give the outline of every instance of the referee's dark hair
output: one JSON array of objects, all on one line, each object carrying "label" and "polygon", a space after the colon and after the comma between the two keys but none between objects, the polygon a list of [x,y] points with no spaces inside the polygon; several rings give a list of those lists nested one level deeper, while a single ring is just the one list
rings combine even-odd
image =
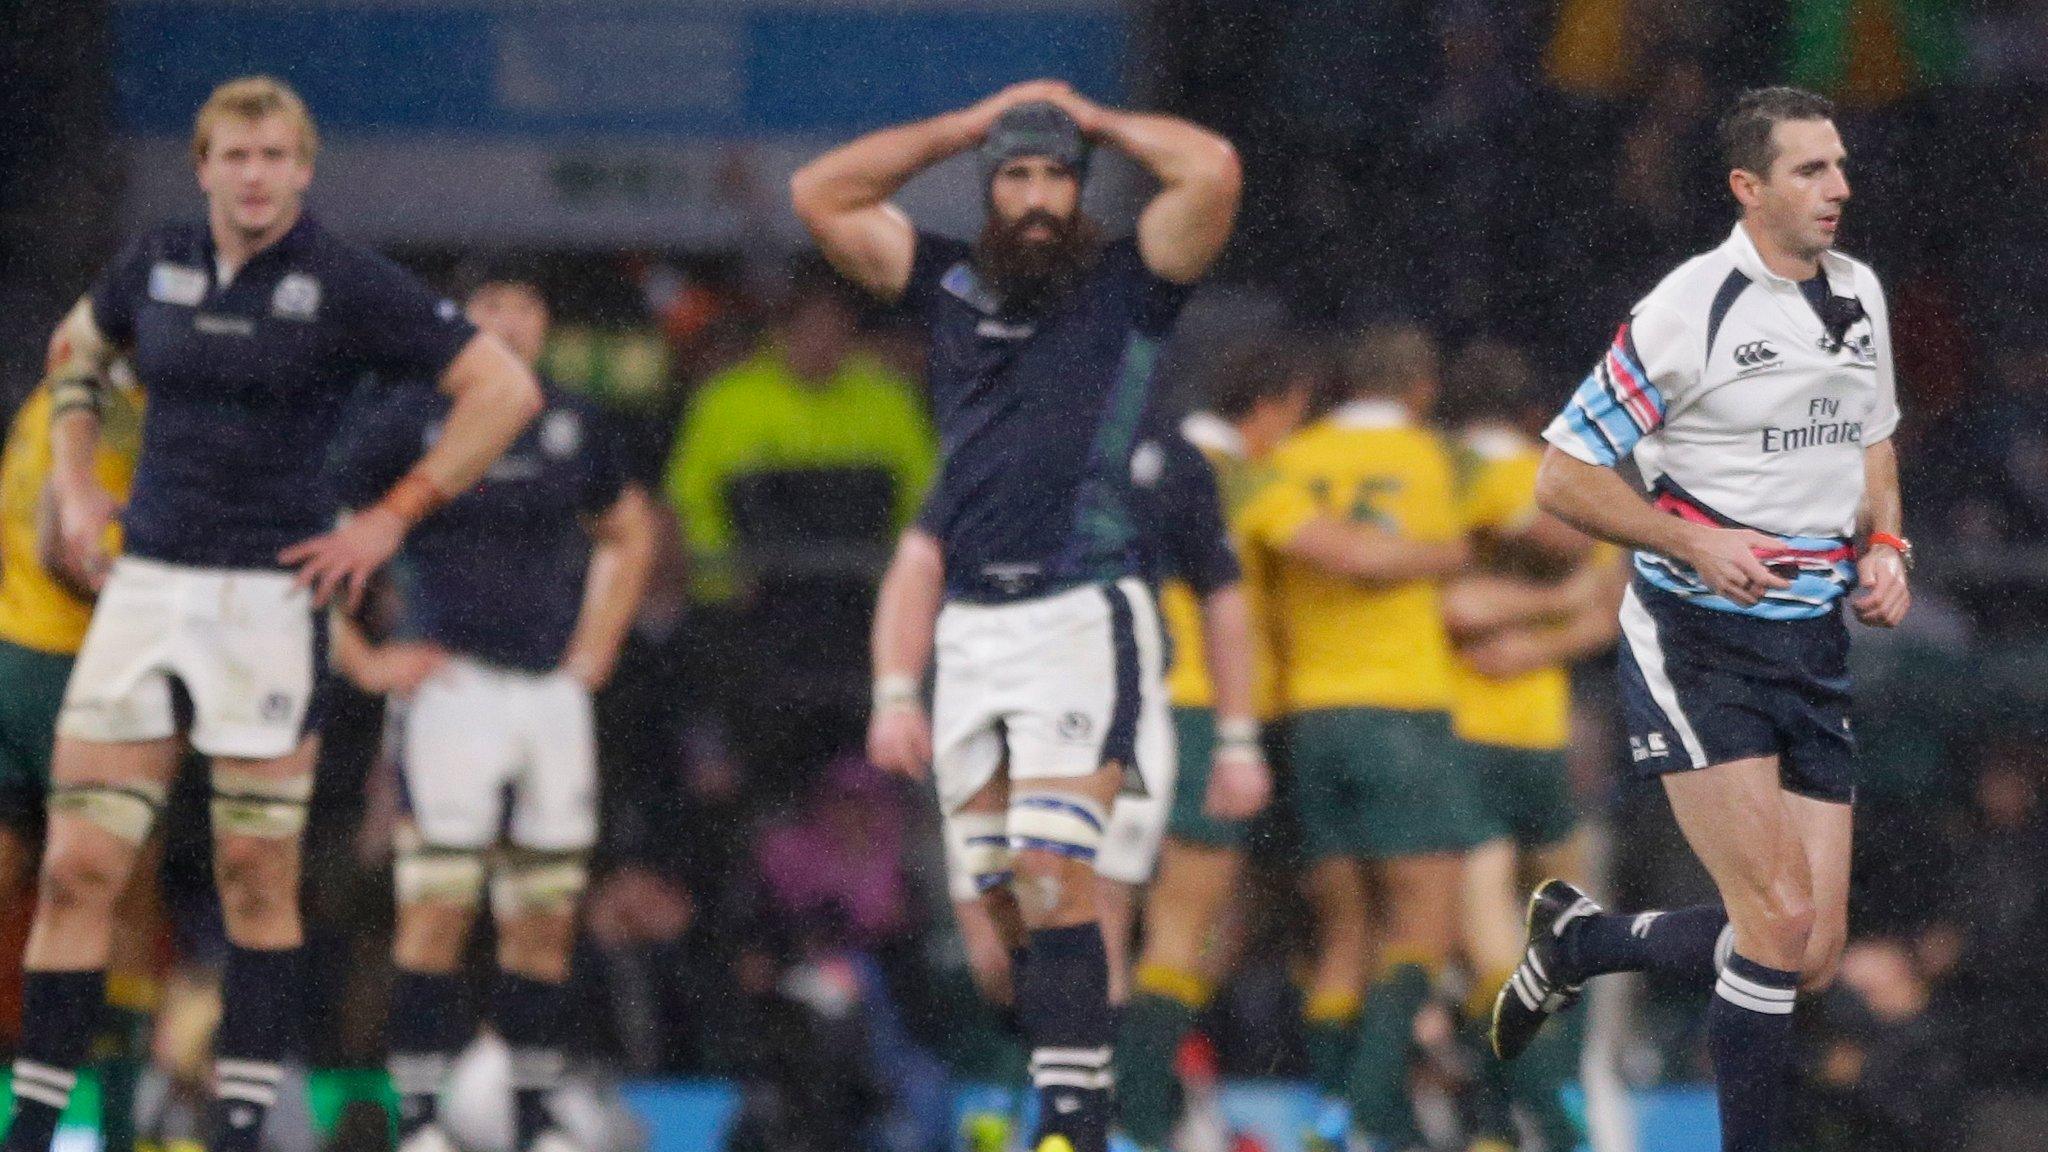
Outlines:
[{"label": "referee's dark hair", "polygon": [[1718,132],[1724,160],[1732,170],[1747,171],[1766,181],[1777,154],[1772,132],[1778,123],[1791,121],[1834,120],[1836,107],[1827,97],[1806,90],[1784,85],[1748,90],[1741,95],[1732,109],[1721,121]]},{"label": "referee's dark hair", "polygon": [[1264,403],[1286,397],[1299,389],[1312,389],[1312,374],[1318,366],[1312,351],[1273,335],[1259,335],[1233,342],[1217,357],[1207,375],[1204,390],[1207,409],[1232,423],[1243,419]]}]

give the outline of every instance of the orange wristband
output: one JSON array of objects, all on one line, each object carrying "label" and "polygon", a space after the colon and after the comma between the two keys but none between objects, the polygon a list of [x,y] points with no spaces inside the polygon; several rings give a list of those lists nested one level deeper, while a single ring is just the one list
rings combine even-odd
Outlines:
[{"label": "orange wristband", "polygon": [[435,480],[416,469],[404,477],[385,494],[375,507],[391,512],[410,528],[453,498]]}]

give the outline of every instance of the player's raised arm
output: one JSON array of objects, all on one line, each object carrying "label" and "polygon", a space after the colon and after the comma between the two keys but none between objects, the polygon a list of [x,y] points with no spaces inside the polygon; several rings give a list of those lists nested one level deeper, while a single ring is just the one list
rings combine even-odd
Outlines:
[{"label": "player's raised arm", "polygon": [[299,583],[312,588],[322,605],[341,595],[351,608],[357,603],[369,576],[396,552],[406,533],[424,517],[475,483],[536,415],[543,404],[535,374],[493,335],[475,334],[442,372],[438,386],[454,400],[442,433],[423,458],[378,501],[335,530],[283,550],[279,561],[299,567]]},{"label": "player's raised arm", "polygon": [[51,337],[44,376],[52,395],[51,444],[52,455],[51,490],[55,502],[57,559],[63,568],[81,577],[95,591],[103,583],[109,562],[105,544],[107,529],[118,507],[115,500],[99,482],[95,467],[104,389],[108,386],[107,371],[119,352],[94,323],[90,299],[81,299],[62,320]]},{"label": "player's raised arm", "polygon": [[1141,213],[1136,233],[1142,259],[1155,274],[1175,284],[1189,284],[1202,277],[1220,254],[1232,233],[1242,185],[1242,169],[1234,147],[1222,136],[1186,120],[1160,114],[1128,112],[1104,108],[1068,91],[1050,98],[1073,117],[1083,133],[1128,154],[1156,178],[1162,186]]},{"label": "player's raised arm", "polygon": [[889,200],[906,182],[925,169],[979,145],[1002,113],[1017,104],[1048,99],[1069,90],[1061,82],[1041,80],[1014,85],[966,109],[870,133],[814,159],[792,176],[791,194],[794,211],[816,240],[823,254],[841,273],[883,301],[896,301],[908,283],[914,258],[915,231],[908,217]]}]

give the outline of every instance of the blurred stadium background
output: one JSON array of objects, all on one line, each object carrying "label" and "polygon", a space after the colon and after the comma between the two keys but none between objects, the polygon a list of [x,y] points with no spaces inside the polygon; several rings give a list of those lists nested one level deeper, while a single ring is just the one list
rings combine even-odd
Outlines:
[{"label": "blurred stadium background", "polygon": [[[1713,120],[1738,88],[1791,79],[1839,98],[1858,191],[1842,243],[1888,278],[1900,368],[1908,519],[1923,560],[1908,628],[1858,639],[1867,774],[1845,981],[1806,1022],[1802,1149],[2039,1149],[2048,1113],[2048,577],[2048,9],[2032,0],[148,0],[11,0],[0,23],[0,390],[11,406],[33,385],[46,332],[127,233],[199,209],[185,150],[191,112],[220,79],[269,71],[299,87],[326,137],[311,203],[324,221],[445,283],[478,254],[517,254],[539,269],[561,320],[546,366],[615,410],[635,447],[635,469],[675,512],[664,572],[603,708],[606,784],[603,864],[578,965],[592,1083],[624,1082],[638,1122],[602,1125],[609,1147],[703,1148],[764,1085],[807,1084],[800,1104],[895,1151],[947,1146],[958,1089],[1002,1081],[998,1027],[977,1008],[947,913],[927,802],[853,758],[865,713],[865,607],[894,526],[853,489],[842,506],[694,508],[688,474],[693,395],[721,374],[776,371],[783,344],[911,394],[919,387],[916,335],[808,292],[783,183],[799,161],[856,131],[961,105],[1010,80],[1056,75],[1096,98],[1180,112],[1229,134],[1247,161],[1247,207],[1224,267],[1185,318],[1172,362],[1179,387],[1218,345],[1277,328],[1311,341],[1386,315],[1421,320],[1451,349],[1483,334],[1522,346],[1561,400],[1628,305],[1673,261],[1718,242],[1729,216],[1710,138]],[[309,916],[322,957],[314,1119],[293,1147],[376,1147],[382,1132],[345,1107],[356,1069],[378,1066],[388,922],[389,781],[374,768],[377,705],[350,696],[323,763],[309,866]],[[1291,1146],[1299,916],[1283,880],[1261,888],[1246,963],[1203,1024],[1231,1111],[1261,1148]],[[1618,785],[1604,661],[1582,677],[1576,784],[1610,845],[1607,891],[1629,907],[1687,902],[1706,890],[1655,791]],[[1648,1149],[1713,1147],[1694,1003],[1645,987],[1605,1057],[1638,1096]],[[200,985],[215,942],[200,858],[170,860],[177,961]],[[940,230],[971,233],[980,196],[959,164],[911,187],[909,203]],[[1113,223],[1131,198],[1132,175],[1110,168],[1092,182],[1090,200]],[[893,484],[929,466],[929,442],[875,460]],[[19,950],[20,923],[0,924],[0,950]],[[695,428],[706,443],[748,430]],[[594,1126],[612,1093],[591,1090]]]}]

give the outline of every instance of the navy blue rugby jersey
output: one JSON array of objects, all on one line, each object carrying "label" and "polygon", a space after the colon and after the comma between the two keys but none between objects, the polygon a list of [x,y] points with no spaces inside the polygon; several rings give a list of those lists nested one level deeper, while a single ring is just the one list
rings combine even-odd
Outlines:
[{"label": "navy blue rugby jersey", "polygon": [[[537,673],[553,669],[563,657],[577,621],[592,544],[585,518],[600,515],[615,503],[627,481],[603,414],[543,381],[544,410],[475,486],[423,520],[408,537],[396,565],[405,633],[485,663]],[[333,481],[344,503],[357,508],[373,502],[406,472],[439,435],[452,401],[427,382],[407,382],[366,400],[374,409],[352,427],[332,464]]]},{"label": "navy blue rugby jersey", "polygon": [[363,247],[338,239],[305,214],[283,237],[255,256],[225,285],[219,279],[211,233],[204,223],[161,226],[130,244],[91,292],[92,319],[105,337],[129,350],[148,397],[134,488],[123,518],[126,551],[152,559],[200,567],[276,569],[279,550],[332,528],[337,505],[321,474],[345,401],[367,371],[385,376],[438,378],[475,333],[455,305],[436,296],[397,264]]},{"label": "navy blue rugby jersey", "polygon": [[940,539],[947,562],[947,594],[953,598],[987,602],[1042,595],[1072,586],[1143,573],[1144,559],[1133,503],[1129,463],[1152,401],[1154,368],[1161,346],[1190,290],[1156,277],[1143,263],[1134,239],[1109,243],[1079,285],[1038,313],[1016,314],[975,273],[968,244],[920,232],[903,305],[930,328],[929,378],[943,458],[923,523]]},{"label": "navy blue rugby jersey", "polygon": [[1155,588],[1171,580],[1185,581],[1200,598],[1240,581],[1242,571],[1225,522],[1216,473],[1206,456],[1172,427],[1139,442],[1131,462],[1136,507],[1146,546],[1146,578]]},{"label": "navy blue rugby jersey", "polygon": [[[1176,431],[1170,428],[1140,440],[1130,458],[1132,508],[1139,533],[1140,575],[1156,590],[1168,581],[1182,580],[1202,598],[1242,579],[1241,564],[1229,537],[1215,471],[1205,455]],[[949,513],[935,487],[921,506],[916,525],[923,531],[938,537]]]}]

